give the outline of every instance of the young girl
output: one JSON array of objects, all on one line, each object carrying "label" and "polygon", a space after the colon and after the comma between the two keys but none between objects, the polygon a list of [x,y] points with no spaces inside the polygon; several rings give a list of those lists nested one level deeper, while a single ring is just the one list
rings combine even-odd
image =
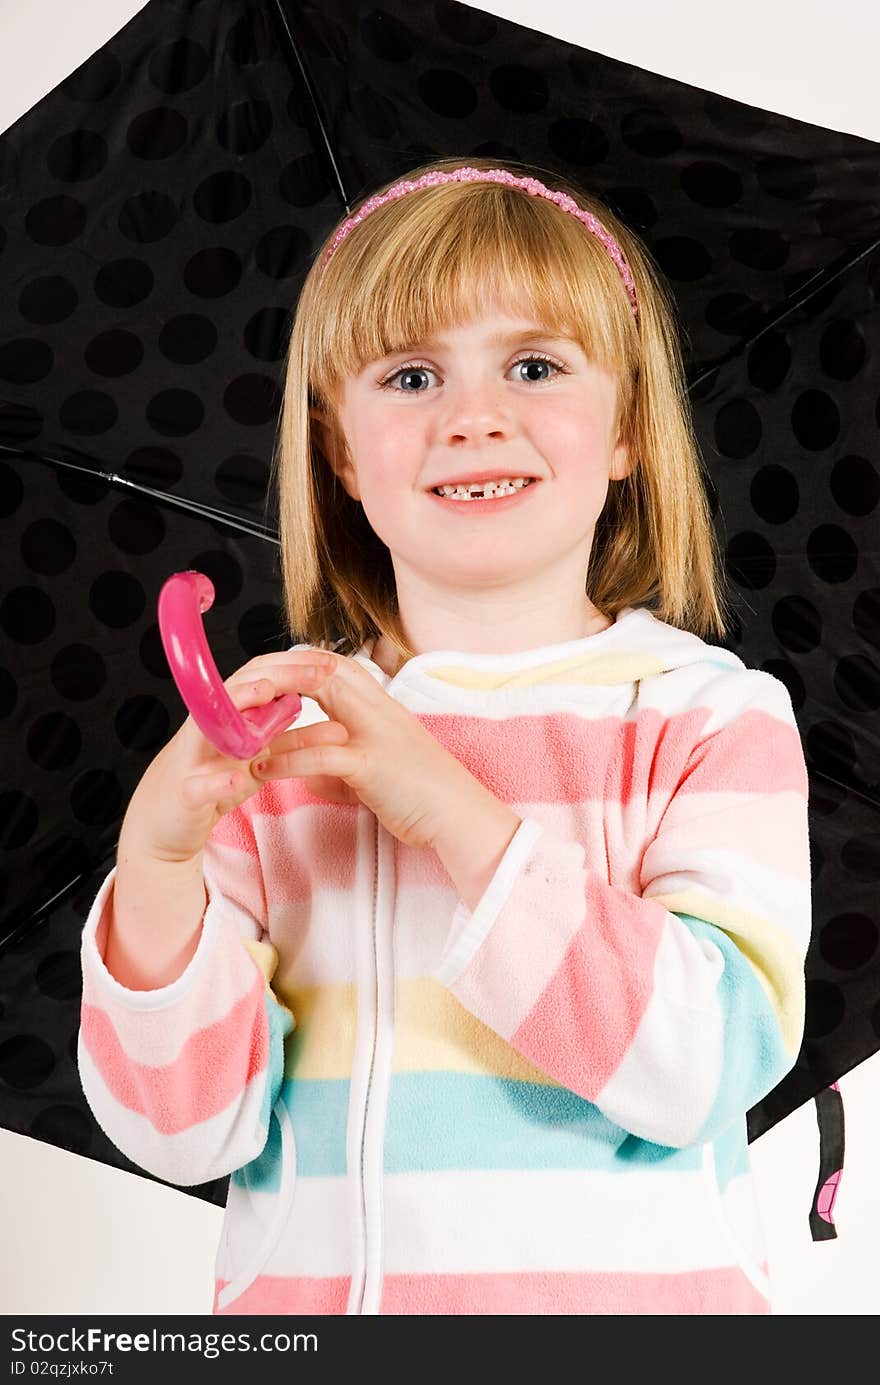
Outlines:
[{"label": "young girl", "polygon": [[768,1314],[768,1265],[748,1157],[746,1115],[792,1068],[801,1045],[811,912],[806,765],[787,687],[706,638],[724,635],[719,564],[684,387],[672,303],[644,247],[606,208],[576,188],[479,159],[432,162],[374,196],[326,242],[302,289],[289,348],[277,470],[287,621],[306,641],[252,660],[225,685],[240,709],[298,690],[304,714],[251,763],[224,760],[187,720],[145,773],[127,810],[115,864],[84,925],[80,1075],[90,1107],[108,1135],[137,1165],[178,1186],[232,1176],[216,1267],[215,1314]]}]

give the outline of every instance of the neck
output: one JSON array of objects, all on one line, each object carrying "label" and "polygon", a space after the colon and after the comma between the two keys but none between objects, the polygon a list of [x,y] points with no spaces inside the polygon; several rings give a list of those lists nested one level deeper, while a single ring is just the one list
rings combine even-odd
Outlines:
[{"label": "neck", "polygon": [[[392,555],[400,623],[406,643],[415,656],[441,649],[499,656],[577,640],[595,633],[611,623],[590,600],[584,586],[590,550],[585,541],[543,563],[535,559],[511,572],[511,563],[490,549],[478,556],[470,548],[452,554],[442,573],[418,569],[397,555]],[[398,656],[387,640],[377,640],[375,661],[381,668],[396,668]]]},{"label": "neck", "polygon": [[[541,645],[562,643],[588,637],[601,632],[613,623],[613,619],[594,609],[567,631],[561,629],[531,641],[524,640],[521,629],[518,638],[512,630],[506,639],[499,639],[497,628],[492,640],[483,639],[481,644],[475,643],[472,637],[456,643],[454,637],[422,647],[410,643],[416,655],[429,652],[437,648],[460,648],[463,652],[486,653],[513,653]],[[380,635],[367,648],[368,657],[390,677],[394,677],[406,662],[387,638]]]}]

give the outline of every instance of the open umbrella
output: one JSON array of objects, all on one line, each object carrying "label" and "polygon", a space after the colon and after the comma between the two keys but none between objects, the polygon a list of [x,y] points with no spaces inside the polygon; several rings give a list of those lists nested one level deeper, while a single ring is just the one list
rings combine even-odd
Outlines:
[{"label": "open umbrella", "polygon": [[[328,229],[366,192],[434,156],[485,155],[567,175],[598,194],[648,245],[678,299],[695,420],[737,612],[726,646],[787,684],[809,763],[814,933],[807,964],[806,1034],[795,1068],[748,1116],[751,1141],[814,1097],[823,1141],[811,1225],[815,1239],[836,1235],[830,1210],[844,1146],[838,1079],[880,1048],[880,957],[875,898],[880,869],[880,785],[875,718],[880,701],[876,441],[880,216],[880,148],[874,143],[740,104],[455,3],[256,0],[155,0],[0,138],[0,502],[3,520],[0,685],[5,751],[0,808],[0,1126],[142,1174],[103,1136],[81,1094],[76,1065],[82,922],[113,857],[124,808],[145,768],[186,715],[161,648],[157,596],[170,573],[193,568],[209,575],[217,595],[205,628],[223,677],[255,654],[289,646],[280,599],[275,497],[267,493],[287,332],[303,278]],[[228,1180],[183,1190],[222,1205]]]}]

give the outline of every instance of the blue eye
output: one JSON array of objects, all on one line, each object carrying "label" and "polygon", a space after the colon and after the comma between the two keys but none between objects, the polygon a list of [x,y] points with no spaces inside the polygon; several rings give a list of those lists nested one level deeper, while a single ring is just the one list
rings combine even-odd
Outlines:
[{"label": "blue eye", "polygon": [[[399,367],[379,383],[381,389],[391,389],[393,382],[403,376],[419,373],[435,374],[434,369],[421,362],[415,361]],[[511,367],[522,364],[541,363],[549,366],[558,373],[568,373],[564,365],[550,357],[540,354],[531,353],[516,359]],[[531,379],[530,383],[539,385],[548,383],[552,376],[546,376],[542,379]],[[419,390],[400,389],[393,392],[406,393],[418,393],[427,391]]]},{"label": "blue eye", "polygon": [[[515,366],[525,364],[538,364],[550,366],[559,373],[563,369],[549,358],[541,355],[537,356],[533,355],[520,358],[512,364]],[[531,383],[543,383],[552,377],[548,375],[540,379],[529,377]]]},{"label": "blue eye", "polygon": [[[411,376],[420,373],[424,374],[430,368],[416,364],[410,364],[399,368],[384,380],[381,383],[381,388],[386,389],[391,388],[393,382],[400,377],[407,376]],[[426,392],[422,390],[402,389],[396,392]]]}]

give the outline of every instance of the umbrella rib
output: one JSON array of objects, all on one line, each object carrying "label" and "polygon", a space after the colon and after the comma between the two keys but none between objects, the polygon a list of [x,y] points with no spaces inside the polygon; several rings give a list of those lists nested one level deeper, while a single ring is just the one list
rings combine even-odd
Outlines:
[{"label": "umbrella rib", "polygon": [[6,949],[14,945],[30,932],[32,928],[42,922],[52,907],[62,902],[81,882],[86,880],[95,870],[104,866],[116,853],[118,846],[118,840],[114,844],[112,850],[104,854],[88,872],[81,872],[36,909],[31,911],[24,919],[13,925],[10,931],[0,938],[0,958]]},{"label": "umbrella rib", "polygon": [[274,0],[273,6],[303,81],[313,109],[322,141],[331,166],[339,196],[345,208],[347,216],[351,214],[351,208],[344,184],[329,138],[315,90],[302,55],[291,28],[281,0]]},{"label": "umbrella rib", "polygon": [[143,485],[116,473],[79,465],[68,461],[34,452],[23,452],[0,443],[0,451],[42,462],[54,466],[79,472],[94,480],[99,480],[120,488],[130,489],[146,496],[158,505],[164,505],[190,512],[207,521],[243,532],[255,537],[279,544],[280,539],[276,530],[240,519],[223,511]]},{"label": "umbrella rib", "polygon": [[880,237],[840,258],[821,271],[769,313],[758,328],[749,336],[738,342],[727,352],[705,367],[687,386],[688,393],[692,392],[702,381],[748,349],[763,335],[842,275],[848,272],[862,259],[880,246]]},{"label": "umbrella rib", "polygon": [[836,777],[826,771],[810,766],[811,774],[818,779],[826,782],[844,790],[851,795],[874,808],[880,807],[880,785],[871,785],[863,784],[858,787],[851,779],[844,779]]}]

